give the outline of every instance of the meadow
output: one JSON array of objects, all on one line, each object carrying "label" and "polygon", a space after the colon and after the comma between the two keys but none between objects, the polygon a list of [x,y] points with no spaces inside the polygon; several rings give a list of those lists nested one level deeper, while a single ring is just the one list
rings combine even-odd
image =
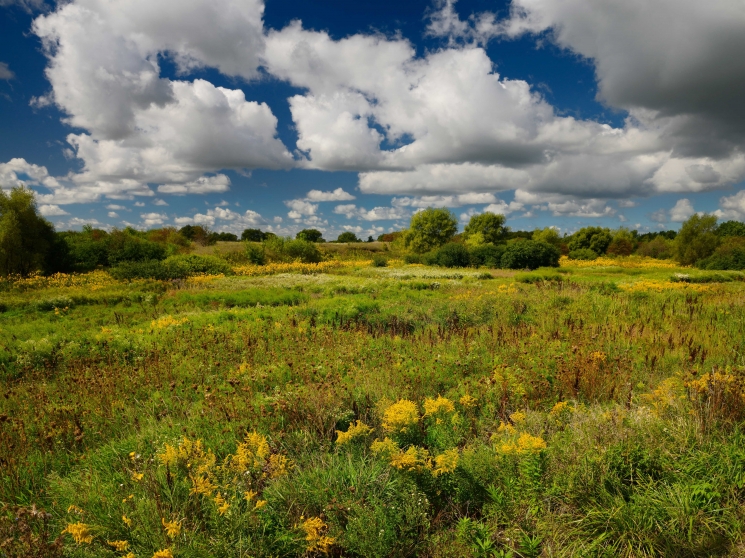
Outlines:
[{"label": "meadow", "polygon": [[703,272],[659,260],[630,258],[561,262],[561,267],[527,272],[439,268],[393,261],[375,266],[368,261],[236,266],[235,275],[199,276],[177,281],[115,280],[106,272],[6,280],[0,286],[0,557],[106,557],[139,558],[326,556],[353,557],[743,556],[745,515],[745,310],[745,276],[738,272]]}]

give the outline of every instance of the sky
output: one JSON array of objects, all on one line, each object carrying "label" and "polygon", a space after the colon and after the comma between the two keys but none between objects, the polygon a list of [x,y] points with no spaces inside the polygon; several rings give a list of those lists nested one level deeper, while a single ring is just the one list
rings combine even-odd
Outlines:
[{"label": "sky", "polygon": [[412,214],[426,207],[449,207],[464,227],[472,215],[488,211],[505,214],[510,228],[524,230],[553,226],[568,234],[583,226],[626,227],[643,232],[676,228],[695,212],[715,213],[721,220],[745,220],[745,2],[738,0],[419,0],[374,2],[271,0],[0,0],[0,187],[7,189],[23,184],[35,190],[40,210],[60,230],[92,226],[106,228],[206,225],[212,230],[235,232],[251,227],[289,236],[304,228],[318,228],[329,240],[348,230],[364,238],[406,227]]}]

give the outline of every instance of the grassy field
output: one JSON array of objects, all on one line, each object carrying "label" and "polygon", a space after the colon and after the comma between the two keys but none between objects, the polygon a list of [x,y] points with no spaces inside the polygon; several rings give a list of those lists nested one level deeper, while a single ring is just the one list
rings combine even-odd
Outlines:
[{"label": "grassy field", "polygon": [[745,437],[740,426],[745,414],[745,286],[739,273],[703,273],[652,260],[601,261],[528,273],[438,268],[397,264],[377,268],[363,262],[332,266],[245,266],[241,275],[192,278],[181,282],[115,282],[105,272],[3,283],[0,300],[0,556],[136,557],[407,556],[457,557],[618,556],[745,556]]}]

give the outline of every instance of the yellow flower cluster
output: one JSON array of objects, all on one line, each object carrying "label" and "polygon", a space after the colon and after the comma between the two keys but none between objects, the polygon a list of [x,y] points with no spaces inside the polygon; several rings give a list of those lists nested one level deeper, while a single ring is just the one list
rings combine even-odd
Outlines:
[{"label": "yellow flower cluster", "polygon": [[152,321],[151,326],[152,329],[162,329],[167,328],[173,326],[177,326],[185,324],[189,321],[186,317],[179,319],[175,318],[170,315],[167,315]]},{"label": "yellow flower cluster", "polygon": [[390,457],[390,465],[400,470],[420,472],[432,468],[430,453],[426,449],[415,446],[411,446],[405,451],[400,451],[394,454]]},{"label": "yellow flower cluster", "polygon": [[406,433],[419,422],[419,413],[416,404],[409,400],[402,399],[390,406],[384,411],[382,424],[384,431],[392,433]]},{"label": "yellow flower cluster", "polygon": [[251,470],[257,470],[263,467],[270,452],[269,446],[265,437],[260,434],[254,432],[246,435],[244,441],[238,445],[235,455],[230,458],[230,466],[239,473],[242,473]]},{"label": "yellow flower cluster", "polygon": [[127,550],[129,546],[129,542],[125,540],[117,540],[115,541],[107,541],[107,544],[116,550],[122,552]]},{"label": "yellow flower cluster", "polygon": [[653,291],[657,292],[672,291],[682,291],[705,292],[712,288],[708,285],[692,283],[652,280],[643,280],[630,283],[620,283],[617,287],[626,292],[646,292]]},{"label": "yellow flower cluster", "polygon": [[555,417],[560,416],[567,412],[567,411],[571,411],[572,408],[569,406],[569,402],[565,401],[560,401],[555,404],[552,408],[550,414]]},{"label": "yellow flower cluster", "polygon": [[438,395],[437,399],[426,398],[423,405],[425,412],[425,416],[430,416],[455,412],[455,408],[453,402],[448,399]]},{"label": "yellow flower cluster", "polygon": [[177,537],[181,531],[181,526],[179,521],[166,521],[165,518],[161,518],[161,521],[164,528],[168,537],[172,539]]},{"label": "yellow flower cluster", "polygon": [[445,473],[451,473],[456,470],[459,460],[459,454],[457,449],[451,449],[446,451],[442,454],[435,457],[434,475],[438,476]]},{"label": "yellow flower cluster", "polygon": [[582,268],[595,267],[611,267],[634,268],[647,268],[668,269],[684,267],[672,261],[668,260],[661,260],[645,257],[635,256],[624,258],[600,257],[594,260],[571,260],[566,256],[562,256],[559,261],[559,267],[566,267]]},{"label": "yellow flower cluster", "polygon": [[173,552],[169,549],[163,549],[165,550],[160,550],[154,553],[152,557],[153,558],[174,558]]},{"label": "yellow flower cluster", "polygon": [[479,401],[477,399],[467,394],[459,398],[459,402],[464,408],[469,409],[475,407]]},{"label": "yellow flower cluster", "polygon": [[498,448],[503,454],[515,454],[519,455],[528,454],[537,454],[544,450],[547,446],[545,441],[542,438],[533,436],[527,433],[522,433],[516,441],[504,441]]},{"label": "yellow flower cluster", "polygon": [[213,275],[206,274],[202,275],[195,275],[191,276],[186,279],[186,284],[189,286],[198,286],[206,284],[219,279],[222,279],[226,276],[223,274],[215,274]]},{"label": "yellow flower cluster", "polygon": [[355,424],[351,424],[346,432],[336,430],[337,436],[336,442],[339,446],[367,436],[372,430],[369,426],[358,420],[357,420]]},{"label": "yellow flower cluster", "polygon": [[78,521],[78,523],[68,524],[66,528],[61,533],[69,533],[77,544],[88,544],[92,543],[93,537],[89,529],[89,525]]},{"label": "yellow flower cluster", "polygon": [[48,276],[44,276],[38,273],[26,277],[16,276],[10,276],[5,280],[12,284],[13,288],[21,290],[56,288],[85,287],[90,290],[98,290],[105,287],[117,284],[117,281],[104,271],[95,271],[87,273],[78,273],[68,274],[58,273]]},{"label": "yellow flower cluster", "polygon": [[334,269],[349,267],[361,267],[371,265],[372,260],[349,261],[332,260],[316,263],[303,263],[299,262],[285,263],[272,263],[264,265],[247,265],[237,266],[233,268],[233,272],[237,275],[244,276],[254,276],[269,275],[283,273],[290,273],[313,274],[322,273]]},{"label": "yellow flower cluster", "polygon": [[311,517],[304,521],[299,527],[305,532],[306,550],[309,553],[320,552],[327,554],[335,542],[335,538],[326,535],[328,527],[320,517]]},{"label": "yellow flower cluster", "polygon": [[733,375],[729,373],[716,372],[710,373],[706,373],[696,379],[685,382],[685,387],[689,388],[696,393],[702,394],[713,390],[717,390],[726,392],[736,387],[737,383],[737,378]]}]

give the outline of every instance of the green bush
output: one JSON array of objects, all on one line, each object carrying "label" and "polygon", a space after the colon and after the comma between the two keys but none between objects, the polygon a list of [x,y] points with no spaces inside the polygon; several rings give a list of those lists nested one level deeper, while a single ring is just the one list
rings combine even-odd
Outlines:
[{"label": "green bush", "polygon": [[574,234],[568,244],[569,252],[581,249],[590,249],[600,255],[605,254],[608,247],[612,243],[612,238],[610,230],[606,228],[596,227],[584,227]]},{"label": "green bush", "polygon": [[172,256],[163,261],[165,266],[172,268],[180,269],[185,272],[185,276],[200,274],[216,275],[219,274],[230,274],[232,271],[228,263],[220,258],[213,256],[185,255]]},{"label": "green bush", "polygon": [[375,255],[373,256],[372,261],[372,266],[375,267],[386,267],[387,265],[387,258],[381,255]]},{"label": "green bush", "polygon": [[246,244],[245,254],[247,259],[251,264],[258,265],[265,265],[266,261],[266,254],[264,248],[257,246],[253,244]]},{"label": "green bush", "polygon": [[512,243],[507,246],[501,260],[502,267],[508,269],[535,269],[539,267],[557,267],[560,255],[560,251],[556,247],[544,242],[538,242],[530,240],[525,240]]},{"label": "green bush", "polygon": [[570,251],[568,255],[569,259],[576,260],[585,260],[590,261],[595,260],[600,256],[596,252],[591,249],[587,248],[582,248]]},{"label": "green bush", "polygon": [[726,237],[725,241],[717,248],[711,256],[700,260],[695,264],[699,269],[714,270],[741,270],[745,269],[745,238],[731,236],[733,237]]},{"label": "green bush", "polygon": [[405,264],[421,264],[422,262],[422,255],[420,254],[413,253],[411,254],[406,254],[403,259]]},{"label": "green bush", "polygon": [[498,268],[501,264],[501,259],[506,247],[502,244],[497,245],[493,244],[484,244],[470,249],[469,254],[470,265],[474,267],[481,267]]},{"label": "green bush", "polygon": [[443,246],[436,252],[435,259],[436,264],[440,266],[449,268],[456,267],[467,267],[470,263],[470,258],[469,253],[466,247],[460,244],[452,243],[448,243]]},{"label": "green bush", "polygon": [[220,274],[230,274],[232,271],[229,265],[223,260],[213,256],[184,255],[170,257],[163,261],[151,260],[140,262],[123,262],[109,271],[114,278],[121,280],[146,279],[166,280],[181,279],[194,275],[203,274],[215,275]]},{"label": "green bush", "polygon": [[323,260],[322,254],[315,243],[299,238],[294,240],[280,237],[271,237],[264,242],[264,247],[267,254],[271,259],[284,262],[299,261],[303,263],[317,263]]}]

